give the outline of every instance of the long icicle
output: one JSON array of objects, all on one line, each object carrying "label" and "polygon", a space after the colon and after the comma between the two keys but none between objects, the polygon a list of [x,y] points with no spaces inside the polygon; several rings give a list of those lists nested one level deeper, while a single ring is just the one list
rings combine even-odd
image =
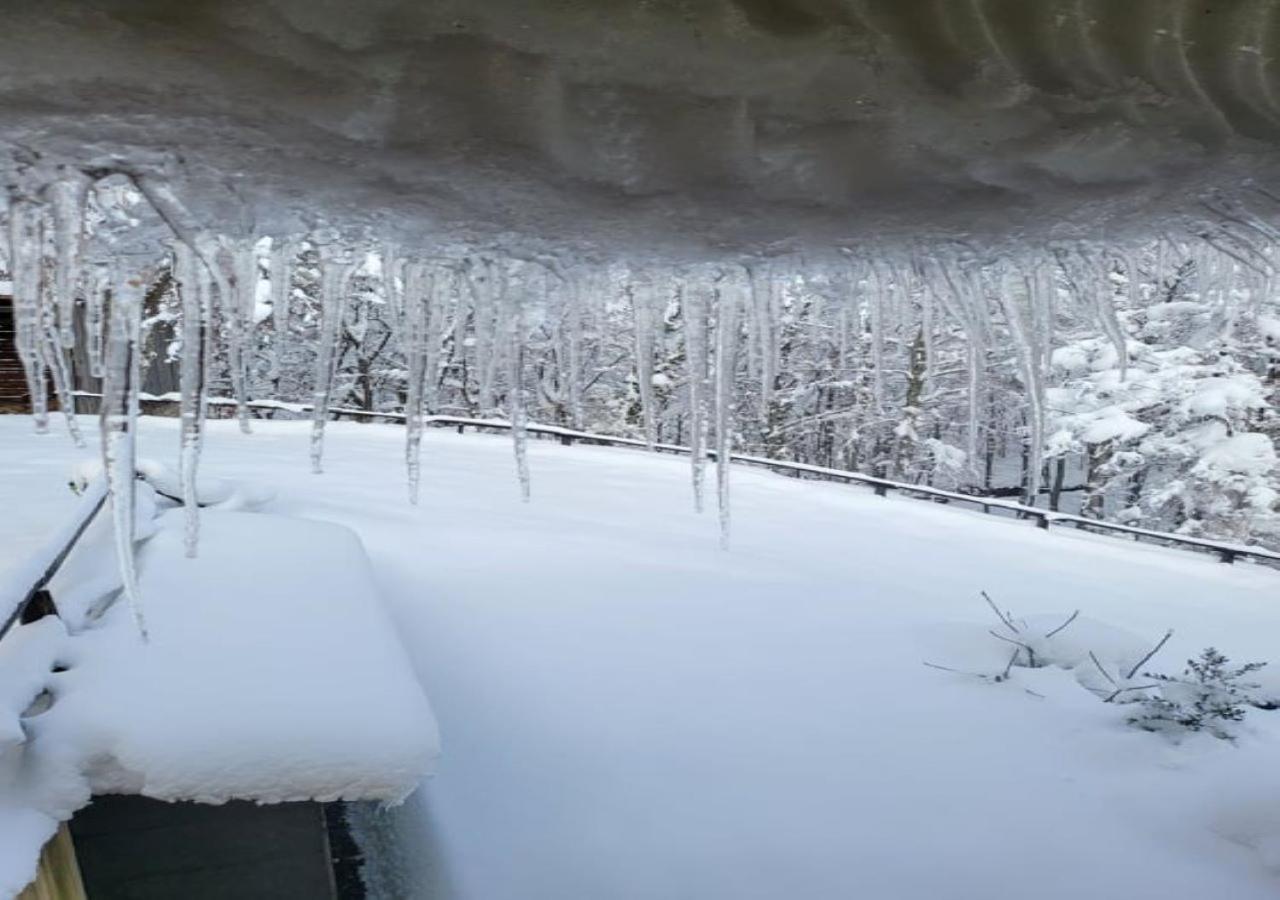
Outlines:
[{"label": "long icicle", "polygon": [[647,282],[633,279],[626,287],[633,313],[635,363],[638,393],[642,415],[644,439],[649,449],[653,449],[656,443],[656,407],[653,388],[654,366],[654,307],[651,289]]},{"label": "long icicle", "polygon": [[58,339],[63,348],[70,349],[75,343],[74,311],[77,288],[83,273],[83,255],[85,224],[85,211],[91,180],[76,170],[67,175],[51,183],[44,189],[53,224],[54,249],[53,296]]},{"label": "long icicle", "polygon": [[430,278],[424,265],[418,261],[405,265],[402,315],[403,339],[408,366],[405,413],[406,429],[405,457],[409,502],[416,505],[419,499],[420,467],[420,448],[423,429],[425,382],[427,374],[427,317],[431,314],[428,305],[431,300]]},{"label": "long icicle", "polygon": [[63,347],[56,332],[56,324],[47,309],[42,312],[44,334],[39,344],[44,364],[51,376],[55,392],[68,432],[75,446],[80,447],[86,446],[75,415],[75,400],[73,392],[71,372],[67,352]]},{"label": "long icicle", "polygon": [[106,301],[111,289],[112,272],[110,263],[99,262],[94,265],[86,293],[85,311],[84,315],[89,373],[91,377],[101,379],[104,375],[104,344],[106,327]]},{"label": "long icicle", "polygon": [[310,454],[313,473],[320,474],[323,470],[324,432],[330,409],[332,391],[338,359],[338,347],[346,305],[346,292],[353,267],[345,254],[330,246],[322,246],[320,250],[321,260],[321,290],[322,308],[313,397],[313,419],[310,443]]},{"label": "long icicle", "polygon": [[739,319],[743,296],[742,284],[735,274],[722,279],[718,293],[716,330],[717,336],[715,384],[716,400],[716,457],[717,493],[721,548],[728,550],[730,542],[730,478],[735,377],[740,325]]},{"label": "long icicle", "polygon": [[289,336],[290,308],[293,266],[298,247],[291,241],[273,243],[269,274],[271,289],[272,321],[272,350],[269,377],[277,396],[279,396],[283,359]]},{"label": "long icicle", "polygon": [[110,329],[101,413],[101,426],[103,462],[110,497],[114,544],[124,593],[143,640],[147,640],[147,630],[138,587],[134,554],[136,519],[136,441],[140,371],[139,345],[144,297],[152,276],[151,267],[135,258],[126,257],[120,261],[114,285],[110,314]]},{"label": "long icicle", "polygon": [[681,299],[684,309],[685,342],[689,389],[689,440],[693,494],[695,511],[702,512],[703,506],[706,456],[708,375],[707,314],[705,288],[697,274],[692,278],[687,280],[683,287]]},{"label": "long icicle", "polygon": [[185,524],[184,535],[185,552],[188,557],[196,557],[199,534],[199,516],[197,475],[203,440],[210,323],[210,300],[208,279],[203,271],[203,265],[187,245],[179,241],[174,243],[174,268],[182,309],[182,354],[180,362],[180,421],[179,468]]},{"label": "long icicle", "polygon": [[227,264],[230,268],[230,290],[222,296],[224,320],[227,331],[227,351],[232,387],[240,428],[243,433],[250,433],[250,410],[248,404],[248,380],[250,343],[253,332],[253,313],[259,276],[255,242],[248,238],[234,245],[229,252]]},{"label": "long icicle", "polygon": [[524,390],[524,354],[525,324],[523,292],[528,286],[526,281],[516,287],[509,276],[505,280],[503,298],[507,304],[508,336],[508,402],[514,453],[522,500],[528,502],[531,495],[531,482],[527,452],[528,442]]},{"label": "long icicle", "polygon": [[566,353],[568,365],[568,394],[569,416],[571,427],[580,431],[583,427],[582,360],[584,286],[581,278],[566,273],[564,287],[568,299],[567,320]]}]

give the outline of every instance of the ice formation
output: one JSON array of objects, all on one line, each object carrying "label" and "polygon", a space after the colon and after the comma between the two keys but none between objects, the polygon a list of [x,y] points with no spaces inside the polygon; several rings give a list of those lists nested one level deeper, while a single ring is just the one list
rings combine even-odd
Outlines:
[{"label": "ice formation", "polygon": [[[716,494],[726,545],[729,531],[728,466],[739,386],[755,384],[767,419],[786,298],[803,295],[824,306],[818,317],[840,332],[841,354],[857,340],[867,340],[875,398],[882,397],[887,336],[918,332],[925,380],[929,377],[933,342],[942,329],[958,328],[969,342],[969,456],[973,459],[984,414],[980,406],[986,354],[997,331],[1013,344],[1027,404],[1028,496],[1035,497],[1045,443],[1045,395],[1059,309],[1069,303],[1075,316],[1093,317],[1123,363],[1128,349],[1116,315],[1117,294],[1138,294],[1174,277],[1166,268],[1194,253],[1204,295],[1215,297],[1222,317],[1231,319],[1274,283],[1274,230],[1267,222],[1269,196],[1256,191],[1236,200],[1217,222],[1130,243],[1011,240],[984,249],[956,240],[840,247],[833,253],[726,254],[693,262],[530,254],[521,247],[407,246],[326,227],[301,235],[270,235],[270,317],[254,315],[261,271],[258,236],[230,238],[193,223],[178,180],[119,167],[107,175],[87,168],[75,179],[61,166],[42,183],[28,170],[28,190],[10,193],[9,252],[19,344],[38,430],[48,428],[47,384],[52,383],[64,410],[70,409],[65,338],[68,328],[87,343],[92,368],[105,374],[102,438],[129,592],[133,593],[127,557],[133,442],[144,328],[162,269],[176,286],[181,334],[182,493],[188,502],[187,552],[196,551],[198,522],[193,500],[211,358],[224,360],[242,425],[248,422],[247,366],[268,354],[272,380],[289,350],[292,282],[308,258],[317,260],[320,304],[314,340],[312,468],[322,469],[325,425],[335,400],[337,361],[358,325],[347,314],[355,293],[373,289],[389,309],[387,319],[406,362],[406,459],[409,499],[415,503],[421,478],[420,445],[424,416],[432,412],[446,344],[470,351],[481,410],[510,418],[520,491],[529,497],[531,480],[525,446],[526,349],[549,320],[568,358],[569,385],[562,386],[570,423],[581,423],[583,323],[621,303],[633,323],[631,354],[645,441],[654,444],[654,365],[659,329],[674,326],[682,348],[694,504],[703,508],[706,460],[717,457]],[[67,325],[83,305],[82,323]],[[124,189],[114,178],[130,171]],[[85,196],[95,215],[84,216]]]},{"label": "ice formation", "polygon": [[[376,292],[405,357],[406,466],[410,501],[418,497],[422,417],[433,410],[445,344],[465,348],[481,414],[510,417],[521,494],[531,493],[523,424],[528,391],[557,392],[575,429],[583,422],[584,329],[622,303],[635,328],[631,349],[644,440],[654,444],[655,359],[667,331],[675,332],[684,371],[694,504],[702,508],[707,457],[717,455],[717,500],[728,540],[728,467],[739,383],[746,378],[769,418],[785,307],[802,295],[821,307],[844,355],[868,347],[875,400],[882,400],[889,335],[918,334],[926,381],[940,331],[958,327],[968,340],[968,459],[977,458],[987,353],[998,339],[1016,344],[1033,497],[1045,443],[1046,376],[1063,303],[1091,313],[1123,362],[1128,352],[1115,301],[1163,282],[1187,255],[1226,320],[1275,284],[1276,196],[1267,190],[1280,111],[1267,58],[1276,37],[1270,0],[1191,17],[1183,7],[1050,0],[1035,4],[944,4],[915,16],[894,0],[849,4],[707,0],[610,11],[609,6],[389,0],[355,5],[272,0],[243,9],[61,2],[13,13],[0,43],[8,249],[19,349],[38,429],[48,428],[49,386],[69,412],[68,351],[83,341],[91,373],[106,375],[102,439],[118,522],[127,529],[139,359],[159,273],[176,283],[180,302],[183,493],[191,507],[211,361],[228,374],[242,428],[249,429],[249,366],[268,349],[272,381],[301,342],[314,349],[312,468],[320,472],[339,356],[363,326],[348,315],[356,292]],[[535,383],[522,360],[532,341],[555,341],[568,360],[568,384]],[[293,317],[295,284],[318,268],[319,322]],[[255,314],[264,271],[270,282],[270,321]],[[188,510],[187,550],[196,552],[197,518]]]}]

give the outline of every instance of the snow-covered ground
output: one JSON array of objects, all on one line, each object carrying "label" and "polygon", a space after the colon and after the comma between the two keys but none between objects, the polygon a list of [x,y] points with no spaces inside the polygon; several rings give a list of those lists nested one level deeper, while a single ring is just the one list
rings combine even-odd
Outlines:
[{"label": "snow-covered ground", "polygon": [[[307,429],[300,423],[259,423],[249,438],[216,421],[204,460],[209,474],[270,484],[275,512],[343,523],[361,535],[436,712],[445,745],[438,776],[381,824],[403,856],[400,873],[380,873],[386,896],[480,898],[886,898],[1275,897],[1280,886],[1280,713],[1253,712],[1236,745],[1200,736],[1178,745],[1125,725],[1125,708],[1101,703],[1063,669],[1018,670],[1002,685],[926,667],[924,661],[963,667],[980,664],[995,620],[978,595],[983,590],[1017,615],[1089,616],[1153,642],[1169,627],[1176,635],[1150,667],[1176,672],[1186,657],[1212,643],[1237,661],[1280,659],[1280,573],[1087,535],[1043,532],[1022,523],[749,470],[735,471],[733,549],[720,551],[714,513],[692,513],[686,461],[629,451],[530,442],[534,502],[520,503],[509,440],[432,431],[426,438],[421,506],[405,503],[401,428],[332,424],[323,477],[307,472]],[[25,419],[0,416],[0,548],[56,523],[67,469],[80,454],[60,437],[31,437]],[[173,420],[147,420],[141,454],[171,460],[177,441]]]}]

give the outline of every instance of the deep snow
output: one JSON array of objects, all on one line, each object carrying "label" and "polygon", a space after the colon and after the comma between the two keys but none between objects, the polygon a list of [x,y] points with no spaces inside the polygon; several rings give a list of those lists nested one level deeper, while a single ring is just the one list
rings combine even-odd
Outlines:
[{"label": "deep snow", "polygon": [[[1272,571],[1080,534],[1042,532],[1022,523],[749,470],[735,471],[733,549],[719,550],[715,515],[691,513],[687,461],[629,451],[530,442],[534,502],[520,503],[509,439],[431,432],[426,436],[421,504],[405,504],[399,427],[334,424],[328,434],[325,476],[308,473],[306,425],[262,422],[248,438],[215,421],[205,459],[209,475],[267,482],[278,492],[272,511],[348,524],[363,538],[439,719],[445,749],[438,776],[404,806],[381,818],[382,837],[404,853],[375,874],[387,896],[484,898],[979,898],[1027,892],[1041,898],[1273,897],[1280,888],[1279,713],[1255,713],[1237,746],[1201,737],[1176,745],[1124,725],[1125,710],[1102,704],[1063,670],[1017,671],[1011,683],[996,685],[922,666],[922,661],[971,666],[993,618],[977,594],[983,589],[1016,614],[1062,618],[1073,609],[1152,642],[1171,626],[1177,635],[1151,667],[1177,671],[1187,656],[1212,643],[1238,661],[1273,658],[1280,621],[1280,577]],[[21,468],[33,492],[62,479],[76,452],[60,438],[28,436],[24,419],[0,417],[0,473]],[[141,455],[170,458],[177,444],[175,421],[147,420]]]}]

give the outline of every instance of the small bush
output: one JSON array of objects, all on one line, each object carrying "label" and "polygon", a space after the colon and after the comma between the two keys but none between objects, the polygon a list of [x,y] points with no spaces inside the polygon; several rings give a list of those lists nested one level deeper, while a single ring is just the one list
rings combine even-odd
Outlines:
[{"label": "small bush", "polygon": [[1230,668],[1228,658],[1210,646],[1195,660],[1188,660],[1187,667],[1179,677],[1150,672],[1143,674],[1155,681],[1156,694],[1145,697],[1139,701],[1143,712],[1130,718],[1129,722],[1145,730],[1170,734],[1205,731],[1224,740],[1234,740],[1230,726],[1244,720],[1248,706],[1253,704],[1253,692],[1259,689],[1261,685],[1241,680],[1247,675],[1262,668],[1266,663],[1254,662]]}]

